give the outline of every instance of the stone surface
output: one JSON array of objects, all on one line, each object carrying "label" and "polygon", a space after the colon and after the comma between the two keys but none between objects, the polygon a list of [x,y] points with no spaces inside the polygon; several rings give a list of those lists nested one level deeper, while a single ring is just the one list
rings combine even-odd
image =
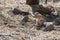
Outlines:
[{"label": "stone surface", "polygon": [[[49,32],[46,32],[41,30],[36,30],[36,28],[35,27],[36,25],[35,25],[35,22],[33,22],[35,20],[30,16],[32,20],[29,21],[29,22],[26,22],[24,25],[22,25],[22,22],[21,22],[24,17],[24,16],[21,15],[15,15],[11,12],[14,8],[17,8],[25,12],[33,13],[32,10],[31,6],[28,5],[26,5],[26,0],[0,0],[0,40],[60,40],[60,31],[55,31],[54,30]],[[60,9],[58,7],[60,7],[59,5],[60,3],[55,3],[55,5],[53,5],[55,9],[56,8],[56,11],[59,11]],[[44,3],[44,0],[40,0],[39,2],[40,2],[39,4],[43,4],[44,5],[43,3]],[[52,5],[52,4],[50,4],[48,3],[49,5]],[[56,6],[56,5],[58,5]],[[10,11],[10,10],[12,10]],[[45,5],[46,6],[46,5]],[[57,8],[58,8],[58,9]],[[58,12],[59,13],[59,12]]]}]

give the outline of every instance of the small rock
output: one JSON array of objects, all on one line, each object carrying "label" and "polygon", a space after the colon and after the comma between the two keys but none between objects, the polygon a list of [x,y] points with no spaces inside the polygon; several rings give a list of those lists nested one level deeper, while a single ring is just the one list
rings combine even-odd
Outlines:
[{"label": "small rock", "polygon": [[27,12],[22,11],[17,8],[13,8],[15,9],[12,11],[15,15],[21,14],[19,15],[25,15],[23,16],[28,15],[30,14]]},{"label": "small rock", "polygon": [[60,31],[60,25],[58,26],[55,25],[55,29],[56,31]]},{"label": "small rock", "polygon": [[44,16],[47,22],[49,22],[54,21],[57,16],[58,15],[49,14],[45,14]]},{"label": "small rock", "polygon": [[7,25],[9,23],[5,22],[4,25]]},{"label": "small rock", "polygon": [[51,8],[45,7],[41,5],[40,4],[36,11],[37,12],[38,12],[43,15],[44,14],[51,14],[52,11]]},{"label": "small rock", "polygon": [[26,16],[22,19],[21,24],[24,25],[27,23],[25,22],[29,22],[29,18],[30,17]]},{"label": "small rock", "polygon": [[54,30],[54,25],[50,25],[46,27],[45,26],[44,31],[50,31]]},{"label": "small rock", "polygon": [[9,28],[16,28],[16,26],[14,25],[8,25]]},{"label": "small rock", "polygon": [[28,16],[25,16],[22,21],[23,22],[28,22],[28,18],[29,20]]},{"label": "small rock", "polygon": [[26,39],[22,37],[18,37],[17,40],[24,40]]},{"label": "small rock", "polygon": [[60,17],[57,17],[54,21],[55,26],[56,25],[60,25]]},{"label": "small rock", "polygon": [[48,26],[54,24],[53,22],[44,22],[44,25]]}]

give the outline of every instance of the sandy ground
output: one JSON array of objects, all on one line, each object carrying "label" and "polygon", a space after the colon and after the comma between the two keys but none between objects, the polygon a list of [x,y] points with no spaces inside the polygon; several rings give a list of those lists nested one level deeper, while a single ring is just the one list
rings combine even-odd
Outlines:
[{"label": "sandy ground", "polygon": [[[60,31],[53,31],[55,30],[45,32],[45,31],[40,30],[36,30],[36,27],[33,22],[28,22],[23,25],[22,24],[21,20],[25,17],[21,15],[15,15],[9,10],[12,10],[17,7],[18,7],[22,10],[28,12],[32,12],[32,10],[30,6],[25,4],[26,3],[25,0],[0,0],[0,40],[60,40]],[[59,7],[60,7],[59,5],[55,8]],[[59,2],[58,4],[60,4]],[[57,3],[56,2],[56,4],[57,4]],[[54,5],[54,7],[55,7],[55,6]],[[60,8],[58,8],[58,9],[59,9]],[[13,20],[13,21],[12,22],[12,20]]]}]

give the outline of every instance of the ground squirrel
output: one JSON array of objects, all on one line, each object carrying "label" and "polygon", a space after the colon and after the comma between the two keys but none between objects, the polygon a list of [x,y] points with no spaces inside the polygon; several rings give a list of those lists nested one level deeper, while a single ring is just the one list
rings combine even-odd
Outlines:
[{"label": "ground squirrel", "polygon": [[35,14],[31,13],[32,19],[35,19],[36,21],[36,25],[40,25],[44,23],[45,21],[45,20],[42,15],[38,12],[33,13]]}]

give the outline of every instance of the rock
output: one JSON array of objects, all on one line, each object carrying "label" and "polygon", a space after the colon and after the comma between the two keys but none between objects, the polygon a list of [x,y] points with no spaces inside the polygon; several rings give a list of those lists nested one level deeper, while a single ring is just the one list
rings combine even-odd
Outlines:
[{"label": "rock", "polygon": [[28,22],[29,17],[27,16],[25,16],[22,21],[23,22]]},{"label": "rock", "polygon": [[15,15],[21,14],[19,15],[25,15],[23,16],[28,15],[30,14],[27,12],[22,11],[17,8],[13,8],[15,9],[12,11]]},{"label": "rock", "polygon": [[23,25],[27,24],[25,23],[29,21],[29,17],[27,16],[26,16],[22,19],[21,24]]},{"label": "rock", "polygon": [[57,17],[54,21],[55,26],[56,25],[60,25],[60,17]]},{"label": "rock", "polygon": [[4,25],[7,25],[9,23],[5,22]]},{"label": "rock", "polygon": [[44,14],[51,14],[52,11],[51,8],[45,7],[41,5],[40,4],[36,11],[37,12],[38,12],[43,15]]},{"label": "rock", "polygon": [[26,40],[22,37],[18,37],[17,40]]},{"label": "rock", "polygon": [[60,25],[55,25],[55,29],[56,31],[60,31]]},{"label": "rock", "polygon": [[47,26],[54,24],[53,22],[44,22],[44,25]]},{"label": "rock", "polygon": [[57,15],[49,14],[45,14],[44,17],[48,23],[49,22],[54,21],[56,17],[59,17]]},{"label": "rock", "polygon": [[35,4],[39,5],[39,0],[26,0],[26,4],[31,5],[37,5]]},{"label": "rock", "polygon": [[50,31],[54,30],[54,25],[50,25],[46,27],[45,26],[44,31]]},{"label": "rock", "polygon": [[9,28],[16,28],[16,26],[14,25],[8,25]]}]

